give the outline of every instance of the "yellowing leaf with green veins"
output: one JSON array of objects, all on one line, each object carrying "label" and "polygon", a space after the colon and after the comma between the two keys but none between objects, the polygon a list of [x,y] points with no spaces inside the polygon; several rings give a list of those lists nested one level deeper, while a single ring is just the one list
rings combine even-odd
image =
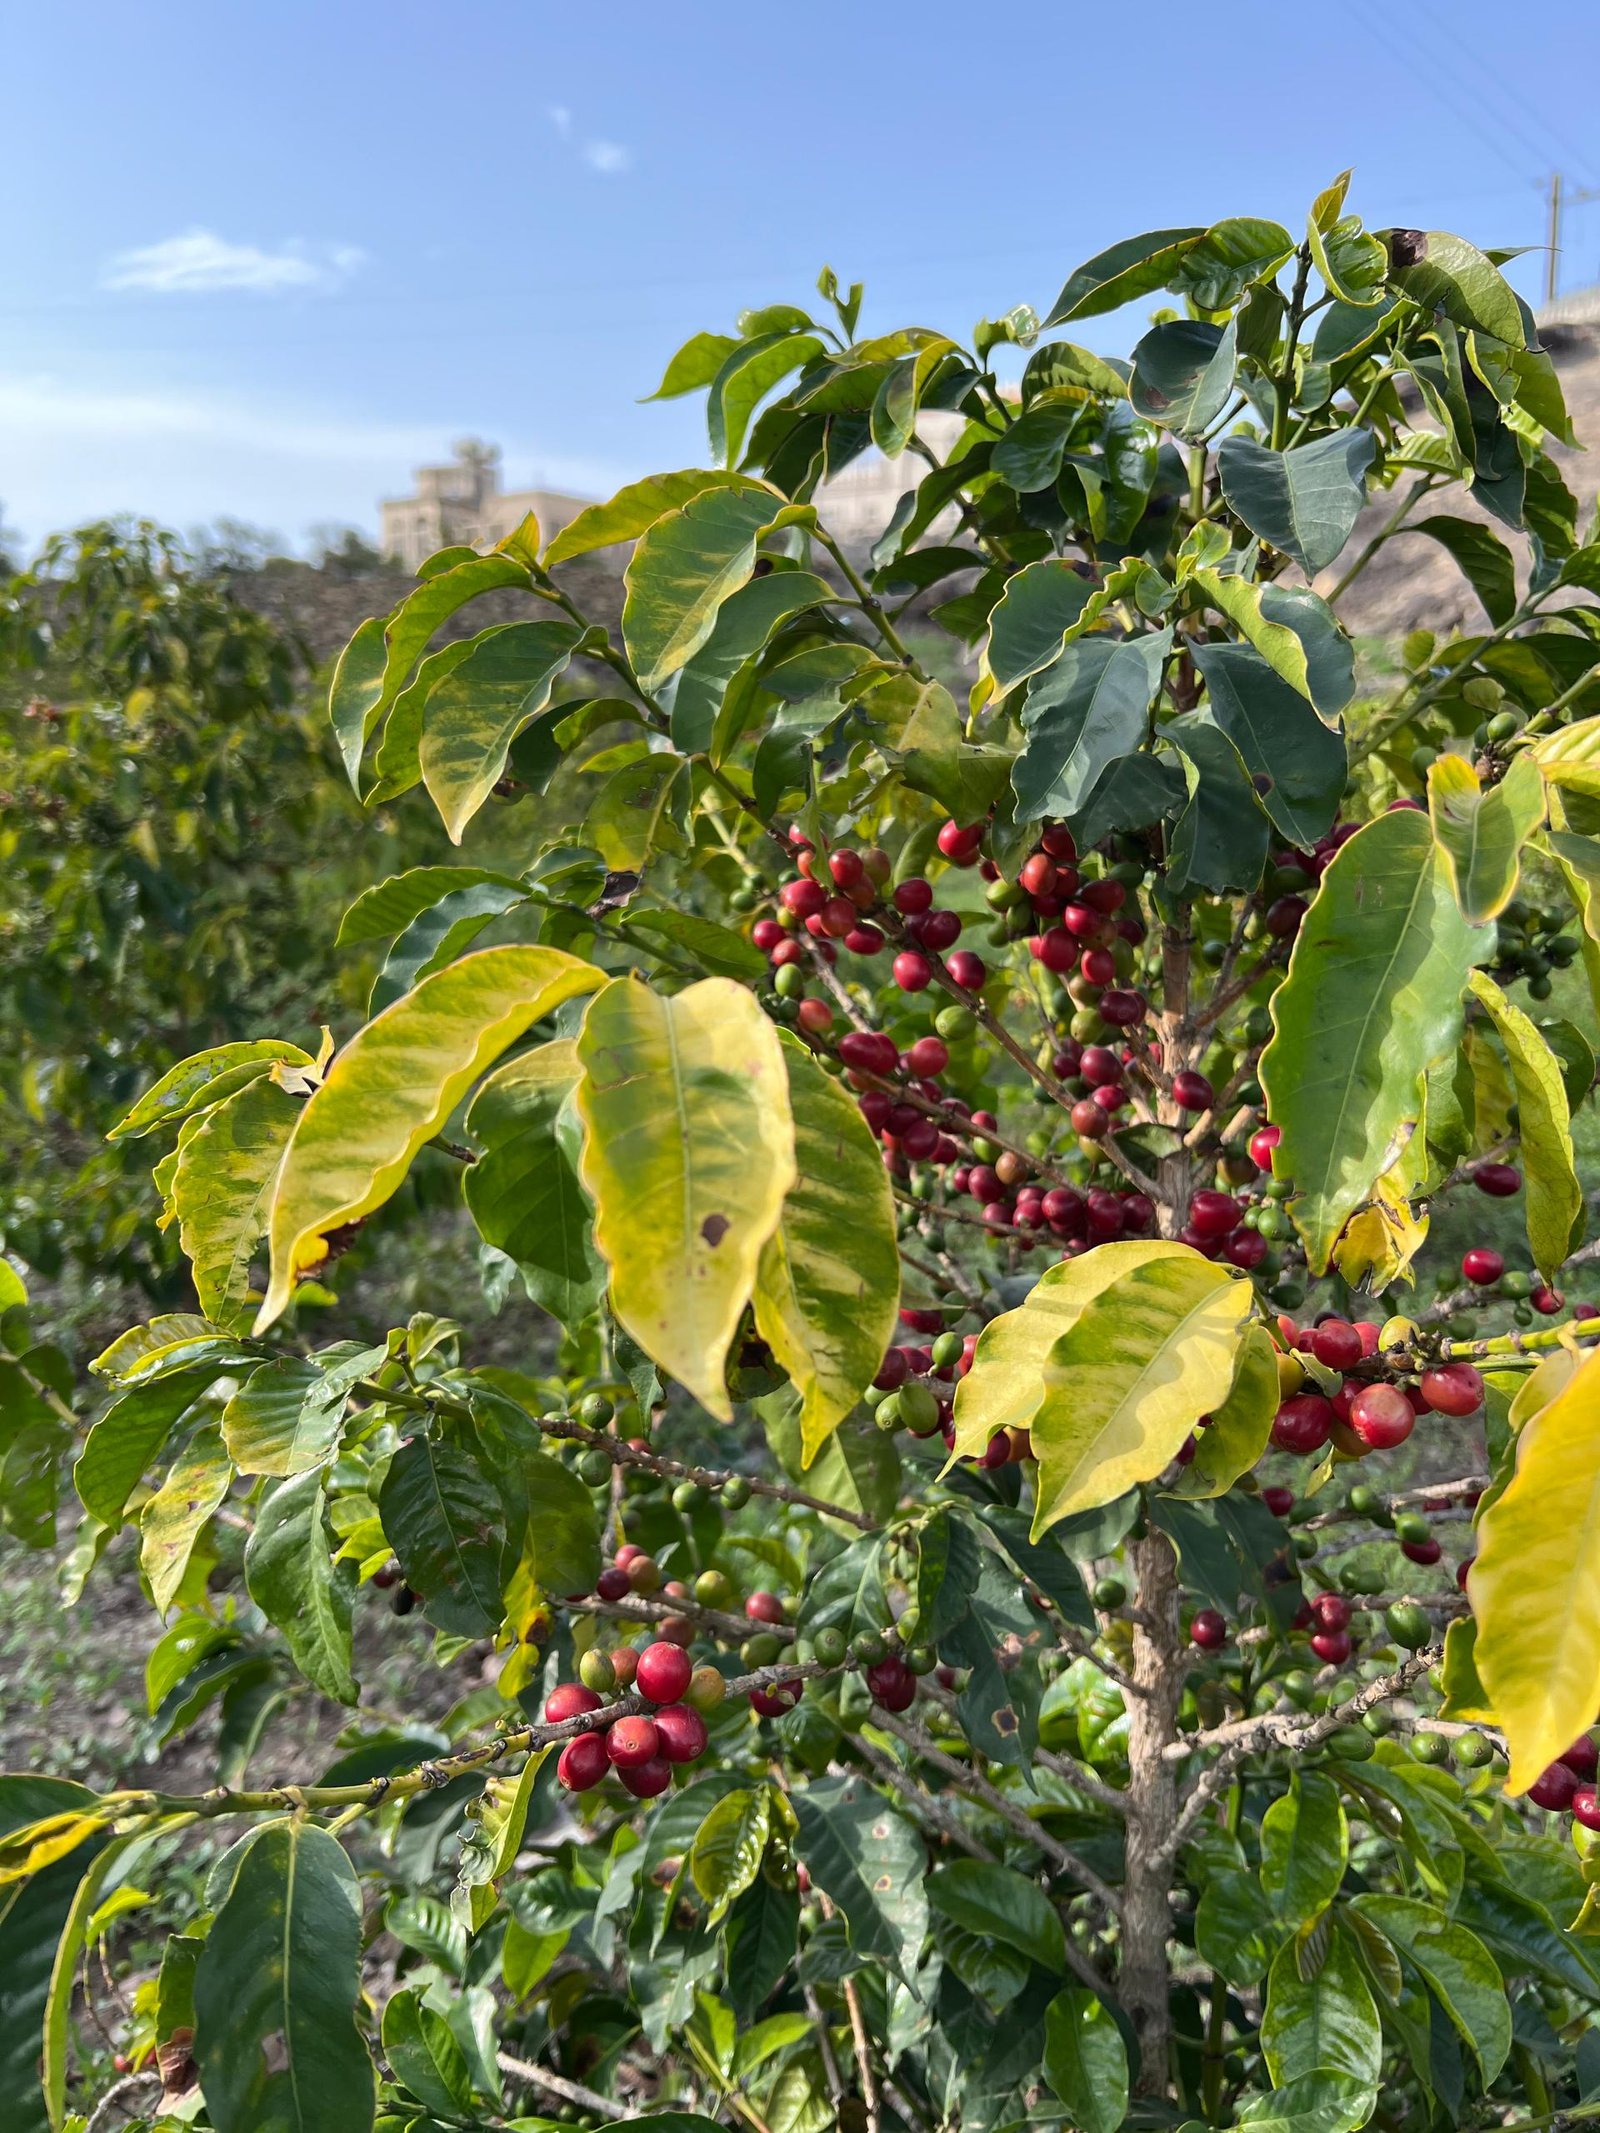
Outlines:
[{"label": "yellowing leaf with green veins", "polygon": [[463,832],[504,775],[509,749],[525,725],[548,704],[553,686],[585,639],[583,628],[568,621],[547,619],[513,622],[482,632],[466,655],[432,689],[425,700],[418,758],[422,779],[453,844],[460,844]]},{"label": "yellowing leaf with green veins", "polygon": [[894,1202],[878,1147],[849,1093],[819,1067],[797,1039],[782,1036],[795,1138],[796,1181],[783,1203],[779,1224],[760,1253],[754,1302],[757,1329],[802,1396],[802,1461],[808,1465],[873,1380],[896,1327],[899,1297],[899,1262]]},{"label": "yellowing leaf with green veins", "polygon": [[248,1293],[252,1259],[266,1229],[274,1178],[302,1107],[267,1077],[252,1080],[207,1114],[181,1144],[170,1190],[182,1246],[191,1262],[196,1291],[204,1313],[219,1325],[230,1325]]},{"label": "yellowing leaf with green veins", "polygon": [[209,1049],[179,1063],[162,1076],[107,1133],[108,1141],[139,1137],[159,1128],[181,1122],[197,1109],[214,1105],[248,1082],[269,1073],[276,1062],[309,1068],[312,1058],[297,1045],[274,1039],[225,1044]]},{"label": "yellowing leaf with green veins", "polygon": [[1049,1266],[1021,1305],[992,1319],[979,1335],[970,1372],[958,1382],[954,1404],[953,1459],[981,1456],[991,1438],[1002,1429],[1028,1429],[1043,1399],[1045,1363],[1054,1344],[1101,1291],[1127,1271],[1181,1249],[1161,1240],[1136,1240],[1103,1245],[1076,1258]]},{"label": "yellowing leaf with green veins", "polygon": [[1545,810],[1544,782],[1537,764],[1525,753],[1515,757],[1501,783],[1484,789],[1468,760],[1458,755],[1440,755],[1428,769],[1428,795],[1431,824],[1462,914],[1477,924],[1496,917],[1512,899],[1519,881],[1521,848],[1543,821]]},{"label": "yellowing leaf with green veins", "polygon": [[669,511],[678,509],[709,489],[738,486],[742,478],[725,470],[690,469],[648,477],[626,486],[608,501],[588,506],[554,536],[544,557],[547,568],[602,548],[638,538]]},{"label": "yellowing leaf with green veins", "polygon": [[1563,727],[1534,743],[1529,750],[1549,784],[1591,795],[1600,795],[1600,716],[1594,716]]},{"label": "yellowing leaf with green veins", "polygon": [[1413,1167],[1412,1154],[1422,1140],[1421,1133],[1413,1135],[1398,1164],[1376,1182],[1372,1201],[1350,1219],[1333,1250],[1333,1262],[1344,1281],[1351,1287],[1377,1294],[1399,1279],[1412,1280],[1411,1267],[1428,1234],[1429,1216],[1413,1212],[1403,1183],[1406,1170]]},{"label": "yellowing leaf with green veins", "polygon": [[1296,938],[1286,978],[1272,999],[1274,1034],[1259,1063],[1269,1117],[1282,1131],[1274,1168],[1295,1184],[1289,1210],[1305,1243],[1311,1270],[1322,1273],[1342,1228],[1394,1162],[1421,1118],[1425,1078],[1432,1061],[1453,1050],[1461,1039],[1464,991],[1475,960],[1491,951],[1493,935],[1462,918],[1426,818],[1412,809],[1384,814],[1343,845],[1330,864]]},{"label": "yellowing leaf with green veins", "polygon": [[633,977],[608,983],[588,1009],[578,1047],[582,1072],[576,1099],[585,1134],[579,1174],[596,1208],[595,1240],[610,1270],[612,1311],[652,1360],[684,1384],[714,1415],[732,1418],[723,1376],[727,1349],[755,1282],[757,1266],[796,1175],[787,1075],[775,1028],[745,987],[713,977],[664,999]]},{"label": "yellowing leaf with green veins", "polygon": [[1476,1556],[1466,1586],[1477,1626],[1474,1654],[1478,1674],[1507,1742],[1511,1766],[1506,1789],[1520,1796],[1595,1718],[1600,1698],[1600,1521],[1600,1357],[1592,1352],[1570,1376],[1563,1390],[1523,1426],[1518,1442],[1515,1473],[1502,1494],[1479,1513]]},{"label": "yellowing leaf with green veins", "polygon": [[1551,1282],[1579,1238],[1574,1229],[1584,1209],[1583,1192],[1576,1173],[1569,1108],[1559,1060],[1529,1017],[1483,972],[1472,973],[1472,991],[1491,1017],[1509,1059],[1517,1098],[1522,1161],[1525,1180],[1524,1209],[1530,1248],[1539,1272]]},{"label": "yellowing leaf with green veins", "polygon": [[1549,794],[1550,830],[1541,847],[1548,850],[1562,878],[1580,921],[1580,947],[1595,1016],[1600,1019],[1600,840],[1571,833],[1560,790],[1551,787]]},{"label": "yellowing leaf with green veins", "polygon": [[1044,1398],[1031,1423],[1032,1449],[1038,1464],[1038,1492],[1031,1532],[1036,1539],[1060,1518],[1107,1503],[1160,1474],[1169,1465],[1200,1418],[1224,1402],[1236,1376],[1243,1325],[1254,1295],[1249,1281],[1182,1246],[1169,1246],[1165,1255],[1131,1268],[1101,1290],[1053,1345],[1044,1365]]},{"label": "yellowing leaf with green veins", "polygon": [[1195,1430],[1195,1456],[1181,1471],[1170,1493],[1184,1498],[1205,1499],[1223,1495],[1240,1475],[1253,1468],[1265,1450],[1280,1398],[1276,1348],[1262,1325],[1247,1325],[1232,1385],[1205,1427]]},{"label": "yellowing leaf with green veins", "polygon": [[255,1326],[262,1332],[283,1314],[297,1278],[326,1257],[326,1234],[381,1207],[401,1182],[420,1147],[439,1130],[473,1082],[512,1042],[565,1001],[605,983],[603,972],[558,949],[513,945],[481,950],[437,971],[375,1018],[339,1053],[300,1114],[277,1175],[270,1212],[271,1281]]},{"label": "yellowing leaf with green veins", "polygon": [[749,580],[754,568],[758,541],[765,534],[791,524],[815,522],[812,507],[788,505],[779,493],[745,476],[736,484],[706,490],[654,521],[640,539],[626,569],[622,635],[629,656],[644,688],[655,689],[677,672],[712,633],[722,602]]},{"label": "yellowing leaf with green veins", "polygon": [[140,1514],[140,1565],[157,1609],[164,1612],[172,1603],[186,1573],[196,1541],[225,1496],[233,1473],[232,1463],[222,1443],[220,1425],[211,1422],[200,1428],[174,1463],[163,1484],[145,1503]]}]

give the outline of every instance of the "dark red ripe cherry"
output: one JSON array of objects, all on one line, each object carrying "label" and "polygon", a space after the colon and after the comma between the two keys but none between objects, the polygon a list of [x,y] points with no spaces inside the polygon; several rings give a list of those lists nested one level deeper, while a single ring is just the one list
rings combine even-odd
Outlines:
[{"label": "dark red ripe cherry", "polygon": [[1099,948],[1083,949],[1079,959],[1079,973],[1089,986],[1105,987],[1111,984],[1116,974],[1115,958],[1109,950]]},{"label": "dark red ripe cherry", "polygon": [[753,924],[751,937],[754,945],[766,954],[776,947],[787,937],[783,928],[775,919],[763,918]]},{"label": "dark red ripe cherry", "polygon": [[898,1712],[909,1708],[916,1696],[916,1678],[902,1658],[891,1656],[866,1669],[865,1680],[874,1700],[887,1710]]},{"label": "dark red ripe cherry", "polygon": [[604,1601],[615,1602],[628,1596],[631,1591],[631,1586],[625,1569],[612,1564],[601,1571],[596,1583],[596,1595]]},{"label": "dark red ripe cherry", "polygon": [[1348,1424],[1364,1447],[1371,1450],[1387,1450],[1397,1446],[1408,1438],[1414,1428],[1416,1417],[1410,1402],[1398,1388],[1382,1383],[1367,1386],[1358,1391],[1350,1405]]},{"label": "dark red ripe cherry", "polygon": [[1223,1256],[1232,1264],[1246,1271],[1251,1271],[1263,1261],[1269,1249],[1268,1240],[1256,1231],[1240,1228],[1229,1235],[1222,1246]]},{"label": "dark red ripe cherry", "polygon": [[1309,1335],[1311,1351],[1318,1361],[1332,1369],[1346,1370],[1361,1359],[1363,1351],[1361,1336],[1353,1324],[1339,1319],[1329,1319],[1318,1324]]},{"label": "dark red ripe cherry", "polygon": [[884,935],[877,925],[861,923],[853,927],[844,937],[844,944],[852,953],[863,956],[876,955],[884,947]]},{"label": "dark red ripe cherry", "polygon": [[892,972],[896,985],[904,991],[914,992],[926,989],[932,979],[932,967],[927,956],[917,950],[903,950],[894,957]]},{"label": "dark red ripe cherry", "polygon": [[916,1040],[910,1047],[907,1054],[907,1064],[911,1072],[919,1078],[939,1076],[949,1065],[949,1051],[943,1040],[934,1035],[926,1035]]},{"label": "dark red ripe cherry", "polygon": [[1293,1491],[1283,1485],[1271,1485],[1261,1489],[1260,1499],[1264,1506],[1274,1515],[1281,1518],[1288,1516],[1294,1501]]},{"label": "dark red ripe cherry", "polygon": [[1268,934],[1277,939],[1291,938],[1298,930],[1308,908],[1304,899],[1292,895],[1279,898],[1267,909],[1265,924]]},{"label": "dark red ripe cherry", "polygon": [[660,1752],[669,1763],[678,1764],[692,1762],[705,1751],[708,1738],[707,1728],[701,1713],[686,1705],[674,1702],[655,1712],[654,1721],[661,1744]]},{"label": "dark red ripe cherry", "polygon": [[1143,1020],[1148,1012],[1148,1003],[1143,994],[1137,991],[1108,988],[1102,995],[1098,1004],[1098,1010],[1103,1020],[1115,1027],[1130,1028]]},{"label": "dark red ripe cherry", "polygon": [[887,1349],[873,1382],[877,1389],[888,1392],[895,1391],[904,1383],[908,1373],[909,1365],[905,1349],[896,1346]]},{"label": "dark red ripe cherry", "polygon": [[809,879],[803,878],[786,883],[780,892],[781,901],[787,909],[801,917],[807,917],[820,913],[828,901],[827,894],[821,884]]},{"label": "dark red ripe cherry", "polygon": [[1350,1658],[1353,1648],[1352,1641],[1347,1631],[1340,1629],[1320,1629],[1311,1636],[1310,1643],[1312,1651],[1326,1664],[1337,1666],[1342,1665]]},{"label": "dark red ripe cherry", "polygon": [[543,1714],[545,1722],[554,1725],[598,1709],[602,1699],[582,1684],[574,1681],[558,1684],[546,1701]]},{"label": "dark red ripe cherry", "polygon": [[1056,926],[1047,929],[1039,938],[1038,960],[1055,975],[1065,975],[1075,967],[1079,951],[1074,938],[1064,927]]},{"label": "dark red ripe cherry", "polygon": [[983,825],[963,827],[952,819],[941,825],[937,840],[940,853],[953,863],[959,865],[970,864],[976,855],[983,837]]},{"label": "dark red ripe cherry", "polygon": [[563,1746],[557,1768],[558,1781],[567,1790],[576,1792],[590,1789],[602,1780],[610,1767],[606,1735],[598,1731],[577,1735]]},{"label": "dark red ripe cherry", "polygon": [[1065,825],[1057,824],[1045,829],[1040,836],[1040,843],[1045,852],[1059,862],[1070,862],[1077,858],[1077,848],[1071,832]]},{"label": "dark red ripe cherry", "polygon": [[1212,1651],[1220,1649],[1227,1639],[1227,1627],[1224,1617],[1214,1609],[1203,1608],[1197,1611],[1191,1621],[1189,1632],[1190,1641],[1201,1650]]},{"label": "dark red ripe cherry", "polygon": [[1533,1309],[1543,1315],[1556,1315],[1563,1309],[1565,1300],[1562,1293],[1546,1285],[1542,1285],[1534,1290],[1529,1300]]},{"label": "dark red ripe cherry", "polygon": [[1483,1404],[1484,1388],[1482,1377],[1472,1365],[1464,1363],[1449,1363],[1423,1373],[1419,1389],[1430,1410],[1452,1416],[1463,1416],[1473,1414]]},{"label": "dark red ripe cherry", "polygon": [[1591,1830],[1600,1830],[1600,1796],[1592,1786],[1582,1786],[1574,1793],[1571,1803],[1571,1811],[1576,1821],[1585,1828]]},{"label": "dark red ripe cherry", "polygon": [[981,989],[987,978],[986,966],[976,954],[967,950],[958,950],[947,958],[946,967],[950,978],[960,989],[974,993]]},{"label": "dark red ripe cherry", "polygon": [[921,924],[919,938],[926,948],[940,952],[952,947],[962,932],[962,919],[956,911],[937,908],[927,913]]},{"label": "dark red ripe cherry", "polygon": [[828,865],[830,874],[834,882],[840,889],[847,890],[858,884],[862,880],[865,869],[860,854],[852,850],[840,849],[829,855]]},{"label": "dark red ripe cherry", "polygon": [[1057,867],[1047,852],[1042,851],[1033,854],[1024,862],[1017,876],[1018,883],[1031,897],[1048,896],[1054,891],[1057,881]]},{"label": "dark red ripe cherry", "polygon": [[1307,1455],[1319,1449],[1327,1442],[1336,1415],[1331,1403],[1319,1394],[1300,1394],[1282,1403],[1278,1408],[1271,1430],[1272,1442],[1280,1449],[1294,1454]]},{"label": "dark red ripe cherry", "polygon": [[1078,1070],[1081,1077],[1091,1088],[1104,1085],[1120,1085],[1124,1078],[1124,1070],[1121,1062],[1107,1046],[1091,1045],[1084,1048],[1080,1057]]},{"label": "dark red ripe cherry", "polygon": [[1579,1776],[1563,1761],[1559,1760],[1547,1767],[1529,1789],[1527,1796],[1534,1804],[1549,1811],[1560,1812],[1569,1807],[1579,1787]]},{"label": "dark red ripe cherry", "polygon": [[1261,1171],[1270,1173],[1272,1169],[1272,1153],[1281,1139],[1281,1128],[1274,1125],[1260,1127],[1251,1137],[1248,1146],[1248,1151],[1252,1160]]},{"label": "dark red ripe cherry", "polygon": [[1431,1566],[1441,1561],[1442,1547],[1438,1540],[1431,1537],[1419,1542],[1401,1542],[1402,1553],[1412,1562],[1424,1566]]},{"label": "dark red ripe cherry", "polygon": [[841,1061],[850,1068],[879,1075],[892,1075],[898,1067],[898,1050],[892,1039],[885,1032],[851,1030],[840,1039],[838,1048]]},{"label": "dark red ripe cherry", "polygon": [[1592,1782],[1600,1768],[1600,1752],[1591,1736],[1585,1732],[1557,1759],[1581,1778]]},{"label": "dark red ripe cherry", "polygon": [[1191,1196],[1188,1211],[1188,1223],[1203,1236],[1222,1237],[1238,1226],[1243,1209],[1233,1197],[1219,1191],[1201,1189]]},{"label": "dark red ripe cherry", "polygon": [[1312,1617],[1321,1629],[1340,1630],[1349,1628],[1352,1610],[1348,1601],[1342,1594],[1329,1591],[1313,1593],[1308,1603]]},{"label": "dark red ripe cherry", "polygon": [[803,1685],[793,1680],[778,1681],[769,1688],[758,1688],[750,1692],[749,1701],[753,1709],[762,1717],[778,1717],[793,1709],[800,1699]]},{"label": "dark red ripe cherry", "polygon": [[1172,1087],[1173,1098],[1182,1109],[1196,1112],[1211,1109],[1215,1101],[1215,1093],[1212,1083],[1205,1075],[1194,1070],[1183,1070],[1174,1076]]},{"label": "dark red ripe cherry", "polygon": [[645,1799],[657,1797],[669,1788],[671,1781],[671,1765],[665,1757],[658,1755],[642,1765],[619,1766],[619,1775],[625,1788],[636,1798]]},{"label": "dark red ripe cherry", "polygon": [[1520,1172],[1511,1164],[1499,1162],[1486,1162],[1476,1166],[1471,1175],[1479,1190],[1492,1197],[1511,1197],[1520,1190],[1522,1181]]},{"label": "dark red ripe cherry", "polygon": [[785,1617],[781,1600],[770,1591],[758,1590],[749,1595],[745,1602],[744,1611],[748,1619],[772,1625],[784,1623]]},{"label": "dark red ripe cherry", "polygon": [[1092,1139],[1104,1138],[1111,1131],[1112,1121],[1109,1113],[1101,1108],[1092,1098],[1083,1098],[1071,1107],[1070,1118],[1073,1129],[1081,1138]]},{"label": "dark red ripe cherry", "polygon": [[606,1748],[610,1761],[620,1769],[640,1768],[660,1755],[660,1740],[653,1720],[641,1714],[616,1719],[605,1734]]},{"label": "dark red ripe cherry", "polygon": [[1504,1271],[1504,1259],[1498,1252],[1486,1247],[1469,1249],[1461,1261],[1462,1274],[1469,1283],[1480,1286],[1490,1286],[1499,1280]]},{"label": "dark red ripe cherry", "polygon": [[638,1691],[652,1702],[666,1704],[677,1703],[687,1688],[694,1668],[687,1654],[675,1643],[659,1641],[646,1646],[640,1653],[635,1680]]},{"label": "dark red ripe cherry", "polygon": [[1122,883],[1111,879],[1102,879],[1084,883],[1079,892],[1080,901],[1102,916],[1113,916],[1125,902],[1126,892]]},{"label": "dark red ripe cherry", "polygon": [[892,900],[896,909],[903,915],[913,915],[925,912],[932,906],[933,890],[928,881],[922,877],[912,876],[898,884],[893,891]]}]

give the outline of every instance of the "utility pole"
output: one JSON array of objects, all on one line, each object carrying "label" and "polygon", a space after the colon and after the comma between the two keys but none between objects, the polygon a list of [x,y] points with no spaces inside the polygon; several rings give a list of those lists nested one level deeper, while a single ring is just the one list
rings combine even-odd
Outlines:
[{"label": "utility pole", "polygon": [[1559,293],[1562,216],[1566,208],[1600,199],[1600,190],[1583,188],[1567,191],[1561,172],[1552,172],[1547,182],[1548,220],[1547,261],[1545,284],[1545,303],[1547,307],[1555,302]]}]

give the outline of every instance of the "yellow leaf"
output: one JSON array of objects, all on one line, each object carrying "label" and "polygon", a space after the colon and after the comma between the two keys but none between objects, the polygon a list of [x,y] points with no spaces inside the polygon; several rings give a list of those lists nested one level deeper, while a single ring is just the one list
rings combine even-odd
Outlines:
[{"label": "yellow leaf", "polygon": [[65,1856],[105,1827],[110,1816],[104,1813],[85,1813],[69,1810],[41,1819],[14,1832],[0,1844],[0,1886],[29,1878]]},{"label": "yellow leaf", "polygon": [[1398,1164],[1376,1182],[1373,1200],[1349,1221],[1332,1255],[1335,1266],[1348,1285],[1379,1294],[1397,1279],[1412,1280],[1411,1267],[1428,1234],[1428,1216],[1414,1213],[1398,1178],[1409,1155],[1424,1139],[1419,1130]]},{"label": "yellow leaf", "polygon": [[1264,1326],[1255,1323],[1246,1327],[1232,1386],[1205,1428],[1197,1430],[1195,1457],[1180,1472],[1171,1493],[1187,1499],[1207,1499],[1223,1495],[1240,1475],[1253,1468],[1265,1450],[1280,1398],[1278,1352]]},{"label": "yellow leaf", "polygon": [[1537,764],[1526,754],[1515,757],[1500,784],[1484,789],[1467,759],[1447,753],[1436,758],[1428,770],[1428,799],[1432,829],[1464,917],[1478,923],[1498,916],[1517,890],[1522,846],[1545,817],[1545,787]]},{"label": "yellow leaf", "polygon": [[1168,1245],[1163,1256],[1133,1267],[1102,1289],[1051,1349],[1044,1368],[1045,1397],[1032,1423],[1032,1447],[1038,1463],[1038,1493],[1032,1528],[1035,1539],[1062,1517],[1112,1501],[1137,1484],[1155,1478],[1170,1463],[1202,1414],[1213,1412],[1228,1396],[1238,1365],[1242,1327],[1254,1296],[1250,1282],[1181,1245]]},{"label": "yellow leaf", "polygon": [[724,1377],[726,1351],[753,1289],[761,1250],[774,1231],[796,1171],[786,1069],[776,1030],[746,988],[726,978],[707,978],[666,999],[632,977],[611,981],[589,1007],[578,1049],[583,1071],[575,1097],[585,1133],[579,1174],[596,1207],[595,1239],[611,1273],[611,1308],[639,1345],[720,1419],[732,1419]]},{"label": "yellow leaf", "polygon": [[1477,1626],[1475,1662],[1511,1754],[1507,1791],[1522,1795],[1600,1712],[1600,1533],[1600,1356],[1590,1355],[1573,1371],[1562,1390],[1523,1426],[1518,1441],[1515,1474],[1499,1499],[1480,1512],[1477,1556],[1469,1574],[1468,1592]]},{"label": "yellow leaf", "polygon": [[383,1011],[347,1044],[300,1112],[275,1180],[269,1219],[271,1279],[254,1331],[263,1332],[282,1315],[300,1273],[322,1262],[329,1232],[365,1216],[384,1203],[401,1182],[420,1147],[439,1130],[478,1075],[532,1025],[564,1002],[605,982],[603,972],[555,948],[512,945],[483,950],[445,966]]}]

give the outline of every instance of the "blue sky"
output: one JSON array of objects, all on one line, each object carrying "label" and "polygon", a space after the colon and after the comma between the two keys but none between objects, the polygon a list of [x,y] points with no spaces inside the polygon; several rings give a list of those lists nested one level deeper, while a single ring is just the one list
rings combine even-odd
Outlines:
[{"label": "blue sky", "polygon": [[[1151,0],[1136,9],[815,0],[800,8],[706,0],[549,6],[538,0],[214,0],[74,1],[9,15],[0,90],[9,211],[0,236],[0,505],[28,538],[103,511],[138,510],[184,527],[231,514],[299,543],[319,520],[375,525],[375,501],[464,432],[500,442],[509,484],[541,481],[589,492],[706,456],[695,403],[638,404],[681,339],[752,302],[805,297],[823,260],[869,285],[866,324],[969,324],[1024,299],[1044,308],[1071,267],[1105,243],[1147,227],[1251,211],[1299,225],[1311,195],[1346,164],[1357,168],[1352,203],[1371,222],[1453,227],[1487,244],[1541,244],[1545,174],[1600,187],[1592,86],[1600,67],[1600,13],[1591,0],[1542,0],[1513,14],[1489,0],[1347,0],[1331,10],[1240,0],[1225,12]],[[1570,216],[1564,285],[1600,280],[1600,204]],[[1084,334],[1101,348],[1126,347],[1139,321],[1114,318]],[[1536,298],[1543,256],[1530,256],[1513,275]]]}]

